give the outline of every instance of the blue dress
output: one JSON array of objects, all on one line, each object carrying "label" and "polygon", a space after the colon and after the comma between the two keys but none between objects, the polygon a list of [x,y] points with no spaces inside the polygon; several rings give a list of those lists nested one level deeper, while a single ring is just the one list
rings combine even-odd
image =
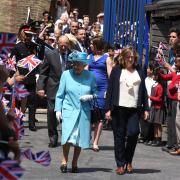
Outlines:
[{"label": "blue dress", "polygon": [[108,55],[106,54],[102,55],[100,58],[95,61],[94,56],[91,54],[89,57],[90,61],[89,66],[89,70],[92,71],[96,79],[97,88],[98,94],[97,103],[100,109],[105,109],[105,94],[107,90],[108,80],[107,68],[106,61],[108,57]]}]

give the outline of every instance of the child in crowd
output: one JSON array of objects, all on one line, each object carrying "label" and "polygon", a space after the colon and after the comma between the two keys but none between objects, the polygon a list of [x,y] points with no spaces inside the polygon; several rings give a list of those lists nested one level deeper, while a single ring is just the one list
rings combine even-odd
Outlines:
[{"label": "child in crowd", "polygon": [[164,109],[164,95],[163,86],[161,81],[162,81],[158,72],[156,71],[154,71],[153,74],[153,79],[155,82],[152,87],[151,91],[151,95],[149,96],[148,96],[151,101],[150,117],[149,122],[152,123],[153,123],[154,129],[154,139],[151,145],[154,146],[159,146],[163,143],[161,143],[162,135],[162,123],[163,123],[165,118]]},{"label": "child in crowd", "polygon": [[[144,142],[145,145],[149,145],[147,144],[152,143],[153,137],[153,124],[148,121],[144,121],[144,119],[141,119],[140,124],[141,129],[141,133],[140,137],[139,142]],[[152,86],[156,83],[155,82],[153,79],[153,70],[155,67],[154,61],[153,63],[152,60],[149,64],[148,68],[147,69],[147,77],[145,79],[145,85],[147,92],[148,96],[152,95],[151,94],[151,90]],[[149,98],[148,101],[149,107],[151,107],[151,101]]]}]

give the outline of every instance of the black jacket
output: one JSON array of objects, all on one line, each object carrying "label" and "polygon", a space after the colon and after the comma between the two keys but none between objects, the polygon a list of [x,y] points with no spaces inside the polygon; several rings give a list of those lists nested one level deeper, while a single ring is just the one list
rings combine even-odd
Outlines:
[{"label": "black jacket", "polygon": [[[111,73],[110,78],[108,83],[108,87],[106,97],[106,109],[109,110],[113,110],[114,106],[119,106],[119,81],[122,70],[120,66],[118,65],[114,67]],[[145,86],[145,80],[143,70],[140,68],[138,68],[136,69],[141,79],[141,81],[138,94],[138,98],[137,107],[142,109],[145,110],[149,110],[148,104],[148,100],[147,93]]]},{"label": "black jacket", "polygon": [[[18,42],[12,50],[11,55],[12,58],[15,54],[16,59],[16,63],[17,62],[22,59],[32,54],[36,54],[37,50],[37,46],[32,42],[30,42],[27,44],[23,42],[19,42],[19,44]],[[35,89],[36,81],[35,73],[36,75],[38,68],[38,67],[34,69],[26,78],[23,83],[27,86],[31,86],[33,85]],[[18,68],[20,74],[22,75],[26,75],[28,72],[29,71],[25,68]]]}]

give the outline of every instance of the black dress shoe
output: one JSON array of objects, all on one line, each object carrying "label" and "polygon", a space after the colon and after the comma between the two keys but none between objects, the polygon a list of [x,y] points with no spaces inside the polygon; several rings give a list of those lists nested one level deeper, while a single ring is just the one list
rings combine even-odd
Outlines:
[{"label": "black dress shoe", "polygon": [[163,148],[162,146],[162,151],[168,152],[168,153],[175,148],[168,146],[164,146]]},{"label": "black dress shoe", "polygon": [[155,141],[150,145],[156,147],[162,146],[162,142],[160,141]]},{"label": "black dress shoe", "polygon": [[60,167],[61,172],[63,173],[67,173],[67,165],[66,164],[62,164]]},{"label": "black dress shoe", "polygon": [[39,122],[36,118],[35,121],[35,122]]},{"label": "black dress shoe", "polygon": [[32,131],[37,131],[37,129],[35,125],[33,126],[29,126],[29,130]]},{"label": "black dress shoe", "polygon": [[78,167],[72,167],[72,168],[71,172],[74,173],[79,173],[79,171]]},{"label": "black dress shoe", "polygon": [[57,147],[57,143],[52,143],[50,142],[48,146],[49,148],[53,148]]},{"label": "black dress shoe", "polygon": [[58,137],[56,136],[52,136],[51,138],[50,136],[50,140],[49,147],[52,148],[57,147],[58,141]]}]

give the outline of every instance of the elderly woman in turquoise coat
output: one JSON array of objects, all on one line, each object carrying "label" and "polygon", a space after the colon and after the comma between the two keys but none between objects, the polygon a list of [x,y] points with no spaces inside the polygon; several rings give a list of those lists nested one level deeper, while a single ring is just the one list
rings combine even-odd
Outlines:
[{"label": "elderly woman in turquoise coat", "polygon": [[72,163],[72,172],[74,173],[78,172],[77,164],[80,153],[82,149],[90,148],[91,127],[90,123],[91,109],[91,104],[90,102],[96,94],[97,90],[96,87],[95,78],[91,71],[85,70],[84,69],[88,61],[86,53],[82,52],[75,51],[69,55],[68,60],[72,61],[73,67],[71,70],[64,71],[61,77],[60,83],[58,91],[56,95],[55,107],[56,115],[57,119],[62,119],[62,130],[61,143],[63,147],[63,158],[61,164],[60,169],[62,173],[66,173],[67,171],[68,156],[70,147],[70,145],[74,145],[74,153]]}]

